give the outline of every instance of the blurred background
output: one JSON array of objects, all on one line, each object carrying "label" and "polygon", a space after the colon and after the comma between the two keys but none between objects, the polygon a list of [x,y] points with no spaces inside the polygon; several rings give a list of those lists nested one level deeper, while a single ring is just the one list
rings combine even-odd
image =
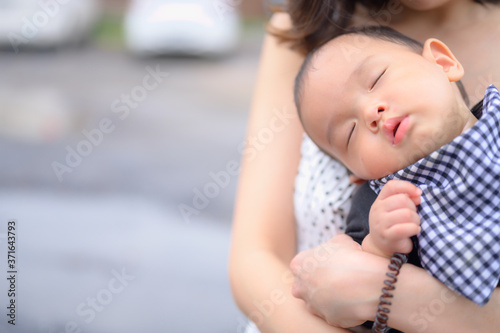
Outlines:
[{"label": "blurred background", "polygon": [[[0,332],[122,332],[242,332],[246,321],[233,303],[227,277],[227,263],[232,213],[240,156],[265,22],[270,15],[264,2],[234,0],[0,0]],[[8,245],[14,245],[15,296],[9,295],[11,270],[7,264]],[[9,221],[15,221],[15,245],[7,239]],[[15,302],[15,326],[8,323],[11,302]]]}]

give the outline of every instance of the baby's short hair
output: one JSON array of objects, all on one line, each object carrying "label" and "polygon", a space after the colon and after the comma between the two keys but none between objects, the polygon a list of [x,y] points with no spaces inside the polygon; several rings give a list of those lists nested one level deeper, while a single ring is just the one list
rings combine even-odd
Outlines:
[{"label": "baby's short hair", "polygon": [[[314,49],[306,56],[295,79],[294,90],[294,100],[300,118],[300,106],[304,88],[305,74],[311,65],[312,59],[317,52],[326,44],[335,38],[346,35],[362,35],[367,37],[386,41],[405,46],[417,53],[422,53],[423,49],[423,44],[387,26],[360,26],[347,29],[337,34]],[[466,104],[469,105],[469,99],[461,81],[457,81],[456,83],[463,98]]]}]

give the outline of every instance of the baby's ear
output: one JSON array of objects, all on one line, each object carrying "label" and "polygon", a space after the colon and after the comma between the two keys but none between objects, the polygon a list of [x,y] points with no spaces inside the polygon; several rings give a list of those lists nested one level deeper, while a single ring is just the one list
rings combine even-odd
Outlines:
[{"label": "baby's ear", "polygon": [[359,177],[353,174],[351,174],[350,173],[349,178],[350,183],[354,184],[359,185],[363,184],[366,180]]},{"label": "baby's ear", "polygon": [[437,39],[432,38],[425,41],[422,56],[440,66],[448,77],[450,82],[455,82],[459,80],[463,77],[464,73],[464,69],[460,63],[455,57],[448,47],[444,43]]}]

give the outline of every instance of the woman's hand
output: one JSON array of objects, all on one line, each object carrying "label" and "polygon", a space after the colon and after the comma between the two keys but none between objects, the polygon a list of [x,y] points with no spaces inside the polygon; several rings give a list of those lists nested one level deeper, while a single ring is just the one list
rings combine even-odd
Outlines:
[{"label": "woman's hand", "polygon": [[374,318],[387,266],[389,260],[362,251],[360,245],[355,242],[348,235],[340,234],[318,247],[299,253],[292,261],[290,266],[295,278],[292,289],[293,296],[304,300],[309,311],[322,318],[330,325],[338,327],[352,327]]},{"label": "woman's hand", "polygon": [[[295,278],[292,288],[292,295],[305,301],[307,309],[334,327],[351,327],[374,318],[388,263],[387,259],[365,252],[347,235],[342,234],[334,237],[327,242],[313,249],[299,253],[292,261],[290,265]],[[406,263],[401,269],[391,308],[388,325],[408,333],[435,332],[495,332],[500,326],[500,288],[496,289],[491,299],[485,306],[481,307],[462,296],[454,293],[424,270]]]}]

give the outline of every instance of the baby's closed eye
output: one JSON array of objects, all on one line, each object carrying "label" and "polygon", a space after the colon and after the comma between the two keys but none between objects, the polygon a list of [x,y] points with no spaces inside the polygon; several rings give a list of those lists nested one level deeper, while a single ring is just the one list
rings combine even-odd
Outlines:
[{"label": "baby's closed eye", "polygon": [[380,80],[385,73],[386,73],[387,69],[384,69],[381,73],[375,80],[372,85],[370,89],[370,91],[372,91]]}]

